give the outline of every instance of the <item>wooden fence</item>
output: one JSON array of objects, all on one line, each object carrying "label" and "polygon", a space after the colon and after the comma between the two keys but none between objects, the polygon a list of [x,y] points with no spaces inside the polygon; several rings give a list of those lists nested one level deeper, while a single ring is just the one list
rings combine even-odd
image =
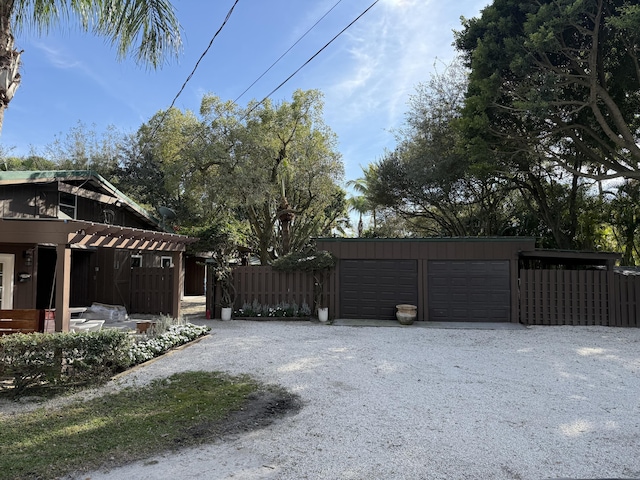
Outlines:
[{"label": "wooden fence", "polygon": [[616,326],[621,326],[640,327],[640,276],[636,275],[624,275],[616,274],[614,278],[614,289],[616,293],[615,313],[617,321]]},{"label": "wooden fence", "polygon": [[[256,301],[263,305],[274,306],[282,302],[302,304],[306,302],[312,309],[314,304],[315,284],[312,273],[302,272],[284,272],[275,270],[269,266],[242,266],[234,268],[233,273],[234,285],[236,289],[236,296],[235,307],[240,308],[245,303]],[[332,275],[326,275],[324,285],[324,305],[329,307],[329,315],[335,315],[335,282]]]},{"label": "wooden fence", "polygon": [[520,270],[520,322],[533,325],[579,325],[640,326],[638,303],[640,299],[640,276],[626,276],[598,270]]},{"label": "wooden fence", "polygon": [[152,314],[162,314],[173,315],[173,282],[174,268],[143,267],[131,268],[131,288],[129,313]]}]

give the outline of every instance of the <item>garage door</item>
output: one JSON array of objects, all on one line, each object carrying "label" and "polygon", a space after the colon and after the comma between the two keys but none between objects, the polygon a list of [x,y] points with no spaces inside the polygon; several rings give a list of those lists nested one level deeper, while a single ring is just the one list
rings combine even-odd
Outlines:
[{"label": "garage door", "polygon": [[428,321],[474,321],[483,322],[510,321],[510,284],[509,261],[428,261]]},{"label": "garage door", "polygon": [[401,303],[418,304],[417,260],[340,260],[340,315],[344,318],[379,319],[395,319],[395,305]]}]

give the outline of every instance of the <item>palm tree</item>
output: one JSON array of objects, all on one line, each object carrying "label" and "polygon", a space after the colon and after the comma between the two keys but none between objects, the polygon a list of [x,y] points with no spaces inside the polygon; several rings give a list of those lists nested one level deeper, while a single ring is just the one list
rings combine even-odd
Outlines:
[{"label": "palm tree", "polygon": [[349,210],[354,211],[359,214],[359,219],[357,229],[358,237],[362,237],[363,232],[364,228],[363,219],[363,215],[369,212],[369,209],[366,200],[364,196],[352,196],[347,199]]},{"label": "palm tree", "polygon": [[20,57],[23,52],[16,49],[13,32],[14,27],[31,27],[43,33],[58,24],[67,25],[67,19],[76,19],[82,29],[107,38],[116,48],[119,58],[123,58],[132,51],[137,62],[156,68],[170,54],[177,54],[181,47],[180,27],[173,8],[169,0],[0,0],[0,132],[3,124],[4,113],[20,83]]},{"label": "palm tree", "polygon": [[372,197],[372,185],[376,178],[377,174],[375,165],[371,164],[366,168],[361,167],[363,172],[364,176],[355,180],[351,180],[346,183],[347,186],[353,188],[353,190],[362,195],[350,197],[349,201],[351,210],[358,212],[360,216],[358,228],[359,231],[358,236],[360,237],[362,233],[362,215],[370,212],[372,216],[374,231],[377,227],[377,211],[379,206]]}]

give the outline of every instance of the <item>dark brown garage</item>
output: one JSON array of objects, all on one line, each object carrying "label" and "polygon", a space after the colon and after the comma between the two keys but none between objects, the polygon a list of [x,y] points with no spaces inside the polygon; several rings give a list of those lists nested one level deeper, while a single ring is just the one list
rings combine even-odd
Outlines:
[{"label": "dark brown garage", "polygon": [[399,303],[417,304],[418,297],[417,266],[417,260],[345,260],[340,263],[341,304],[340,308],[343,318],[383,319],[395,319],[395,305]]},{"label": "dark brown garage", "polygon": [[493,321],[518,322],[518,261],[520,252],[535,250],[535,238],[498,237],[493,238],[362,239],[347,239],[343,238],[317,239],[318,249],[331,251],[338,259],[336,270],[333,274],[329,294],[335,309],[331,314],[334,318],[394,319],[396,303],[416,304],[418,308],[418,321]]}]

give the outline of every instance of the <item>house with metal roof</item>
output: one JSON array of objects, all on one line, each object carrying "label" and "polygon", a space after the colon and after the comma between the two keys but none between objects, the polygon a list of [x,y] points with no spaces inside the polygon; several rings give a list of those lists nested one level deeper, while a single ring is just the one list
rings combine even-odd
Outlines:
[{"label": "house with metal roof", "polygon": [[182,284],[183,254],[187,244],[195,239],[165,231],[162,221],[156,218],[97,173],[89,171],[14,171],[0,173],[0,309],[55,309],[55,331],[68,331],[71,307],[84,307],[96,302],[113,305],[123,305],[129,313],[143,313],[179,315]]}]

